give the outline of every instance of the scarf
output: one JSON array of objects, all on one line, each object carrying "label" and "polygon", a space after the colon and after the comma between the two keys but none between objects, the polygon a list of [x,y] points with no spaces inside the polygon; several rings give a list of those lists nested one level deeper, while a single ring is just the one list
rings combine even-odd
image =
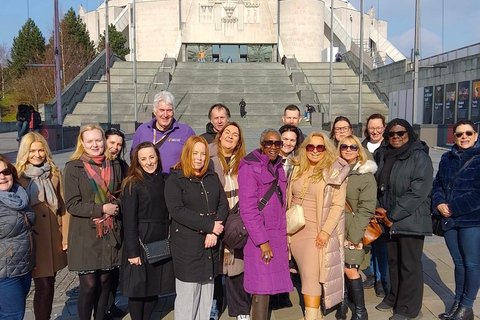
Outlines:
[{"label": "scarf", "polygon": [[27,193],[24,188],[16,184],[15,183],[9,191],[0,191],[0,202],[12,209],[17,210],[22,210],[26,208],[29,202]]},{"label": "scarf", "polygon": [[[236,206],[239,200],[238,191],[239,186],[238,185],[238,176],[232,176],[231,170],[224,176],[225,180],[224,190],[226,194],[228,203],[229,203],[229,208],[232,209]],[[234,265],[234,249],[231,249],[225,246],[224,253],[224,265]],[[235,213],[239,215],[239,212]]]},{"label": "scarf", "polygon": [[[111,203],[115,198],[112,193],[114,185],[112,164],[110,160],[106,159],[105,155],[92,157],[84,153],[79,159],[83,162],[86,173],[95,195],[95,203],[100,204]],[[107,239],[106,235],[115,229],[115,221],[112,216],[102,216],[104,217],[92,219],[96,223],[97,235],[98,237]]]},{"label": "scarf", "polygon": [[40,203],[46,203],[50,210],[56,213],[58,209],[58,200],[52,183],[50,179],[51,167],[49,164],[45,163],[40,167],[29,165],[23,173],[23,177],[24,176],[30,179],[30,181],[26,189],[28,195],[30,200],[30,206],[36,205]]}]

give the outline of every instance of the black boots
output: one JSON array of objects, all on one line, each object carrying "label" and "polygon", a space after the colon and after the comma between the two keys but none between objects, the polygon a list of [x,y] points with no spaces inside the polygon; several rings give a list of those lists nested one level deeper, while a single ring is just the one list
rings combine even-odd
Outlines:
[{"label": "black boots", "polygon": [[452,306],[448,312],[445,312],[438,315],[439,319],[446,320],[453,316],[453,315],[458,308],[460,304],[459,302],[455,301],[454,302]]},{"label": "black boots", "polygon": [[348,293],[347,289],[348,285],[348,280],[345,276],[344,296],[344,297],[341,303],[337,306],[337,310],[335,314],[335,318],[338,320],[346,320],[347,318],[348,304]]},{"label": "black boots", "polygon": [[458,307],[458,309],[454,312],[452,316],[447,319],[451,320],[474,320],[474,315],[473,310],[472,308],[468,308],[460,304]]},{"label": "black boots", "polygon": [[352,301],[355,306],[353,310],[353,314],[351,320],[368,320],[368,315],[365,306],[364,291],[362,279],[358,278],[359,279],[347,280],[349,283],[349,290]]},{"label": "black boots", "polygon": [[258,295],[254,294],[252,297],[252,304],[251,309],[252,315],[251,319],[254,320],[267,320],[268,316],[269,300],[270,296],[268,295]]}]

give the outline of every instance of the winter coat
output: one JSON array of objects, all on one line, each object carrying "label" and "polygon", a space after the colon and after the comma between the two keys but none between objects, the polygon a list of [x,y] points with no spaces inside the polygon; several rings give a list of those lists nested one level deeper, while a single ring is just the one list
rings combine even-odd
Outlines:
[{"label": "winter coat", "polygon": [[33,116],[33,127],[29,129],[35,130],[38,130],[42,124],[41,116],[39,112],[37,111],[33,111],[30,116],[32,118]]},{"label": "winter coat", "polygon": [[[239,200],[241,217],[249,234],[247,242],[244,248],[244,260],[245,264],[244,281],[244,290],[251,294],[275,294],[293,291],[293,286],[290,278],[287,240],[285,206],[286,178],[282,166],[281,156],[277,157],[275,163],[271,164],[267,155],[261,154],[259,150],[255,150],[241,160],[238,179],[239,185]],[[278,185],[281,191],[281,201],[275,191],[263,210],[259,211],[257,206],[260,199],[264,197],[276,178],[268,168],[279,173]],[[273,253],[273,257],[269,264],[265,264],[261,259],[261,252],[260,245],[268,242]]]},{"label": "winter coat", "polygon": [[228,213],[228,205],[224,191],[216,173],[210,170],[201,178],[193,177],[189,178],[185,177],[181,169],[172,169],[166,182],[165,195],[166,204],[172,218],[171,230],[172,252],[174,267],[175,277],[181,281],[198,283],[210,281],[218,274],[219,254],[219,240],[214,247],[205,249],[205,239],[207,234],[212,233],[216,221],[225,221]]},{"label": "winter coat", "polygon": [[[122,193],[122,208],[124,232],[124,241],[122,259],[122,267],[121,290],[123,295],[127,297],[145,297],[174,292],[174,276],[172,259],[151,264],[147,261],[144,250],[140,244],[139,237],[144,244],[150,243],[168,238],[169,232],[169,215],[164,198],[165,182],[162,173],[148,174],[142,170],[143,181],[135,181],[125,187]],[[141,257],[141,265],[133,265],[128,262],[129,258]]]},{"label": "winter coat", "polygon": [[216,137],[217,133],[214,129],[214,127],[212,123],[210,122],[206,124],[206,132],[200,136],[206,139],[208,144],[209,144],[213,143]]},{"label": "winter coat", "polygon": [[[344,252],[343,248],[345,237],[345,214],[344,216],[347,181],[347,177],[350,169],[349,165],[343,159],[339,158],[332,165],[329,171],[327,168],[323,172],[324,192],[318,193],[316,201],[317,205],[316,219],[318,233],[324,231],[330,235],[328,243],[325,249],[320,250],[319,260],[320,271],[319,278],[319,282],[323,284],[326,308],[330,308],[343,301],[344,275]],[[288,206],[291,206],[292,194],[292,184],[289,184],[288,197]]]},{"label": "winter coat", "polygon": [[[66,163],[64,171],[64,198],[67,210],[70,214],[70,221],[68,239],[68,267],[70,271],[90,271],[115,267],[120,265],[122,239],[121,236],[121,210],[118,215],[114,217],[116,226],[115,230],[106,235],[103,239],[97,237],[95,225],[91,218],[100,218],[102,215],[102,208],[103,204],[96,204],[94,192],[86,173],[82,160],[73,160]],[[120,190],[122,178],[122,169],[119,161],[113,160],[112,162],[113,168],[114,190]],[[118,193],[113,194],[117,199],[114,203],[120,205],[118,198]]]},{"label": "winter coat", "polygon": [[[390,176],[390,188],[385,191],[388,203],[384,207],[382,192],[378,191],[377,202],[377,206],[382,207],[387,211],[387,217],[393,224],[390,230],[390,234],[423,235],[431,235],[432,231],[431,212],[431,202],[430,195],[433,179],[433,168],[431,159],[428,154],[428,146],[419,140],[415,140],[406,152],[397,159],[393,165]],[[386,148],[382,147],[376,155],[378,167],[376,175],[377,184],[384,165]]]},{"label": "winter coat", "polygon": [[[357,245],[361,243],[367,226],[371,218],[374,214],[376,206],[377,186],[374,175],[377,169],[376,163],[371,160],[367,160],[363,165],[356,163],[352,168],[349,173],[346,195],[346,200],[353,210],[353,213],[345,207],[345,239]],[[352,249],[345,249],[345,260],[347,264],[354,265],[359,265],[363,262],[364,254],[364,250]]]},{"label": "winter coat", "polygon": [[[445,230],[455,227],[480,227],[480,144],[477,139],[476,145],[466,150],[462,151],[455,144],[450,151],[443,154],[441,159],[436,177],[433,184],[432,193],[432,206],[438,215],[440,213],[435,209],[439,204],[446,203],[453,215],[449,218],[443,218],[444,222],[443,225]],[[458,176],[454,181],[451,187],[449,187],[454,177],[467,161],[474,156],[476,156]]]},{"label": "winter coat", "polygon": [[[36,248],[37,252],[42,253],[36,256],[36,260],[35,267],[32,274],[33,278],[49,277],[53,277],[56,272],[64,268],[67,264],[67,254],[63,249],[63,245],[67,245],[68,230],[70,217],[66,211],[65,204],[63,200],[62,176],[59,171],[54,174],[50,173],[50,179],[53,185],[59,205],[57,212],[53,212],[45,203],[40,203],[31,207],[35,215],[35,232]],[[25,188],[27,188],[31,180],[23,175],[20,178],[20,184]]]},{"label": "winter coat", "polygon": [[[34,239],[30,237],[24,213],[26,214],[30,223],[34,224],[35,220],[35,214],[28,205],[24,210],[18,211],[7,206],[0,201],[0,278],[10,278],[25,275],[33,269],[35,264],[35,248]],[[21,187],[21,186],[14,185],[12,188]]]}]

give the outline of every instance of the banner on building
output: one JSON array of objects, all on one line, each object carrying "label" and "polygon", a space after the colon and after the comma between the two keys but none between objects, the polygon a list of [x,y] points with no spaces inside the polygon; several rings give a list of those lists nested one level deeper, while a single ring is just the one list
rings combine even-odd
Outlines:
[{"label": "banner on building", "polygon": [[464,81],[458,83],[458,93],[457,114],[457,121],[460,120],[464,120],[469,118],[469,112],[470,90],[470,81]]},{"label": "banner on building", "polygon": [[432,122],[432,116],[433,96],[433,86],[427,86],[429,87],[424,87],[424,98],[423,109],[424,107],[423,114],[423,124],[431,124]]},{"label": "banner on building", "polygon": [[480,121],[480,80],[474,80],[472,84],[472,92],[471,113],[471,118],[470,118],[473,122],[477,122]]},{"label": "banner on building", "polygon": [[444,99],[444,85],[437,85],[435,86],[434,95],[434,103],[433,122],[435,124],[443,124]]},{"label": "banner on building", "polygon": [[445,103],[445,119],[444,123],[447,124],[454,124],[455,122],[455,113],[456,91],[456,83],[446,84]]}]

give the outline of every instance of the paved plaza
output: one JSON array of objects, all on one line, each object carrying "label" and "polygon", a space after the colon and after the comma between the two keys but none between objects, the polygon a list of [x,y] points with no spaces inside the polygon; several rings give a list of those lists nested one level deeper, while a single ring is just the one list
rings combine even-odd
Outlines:
[{"label": "paved plaza", "polygon": [[[454,289],[454,278],[453,263],[442,237],[433,236],[426,238],[423,257],[424,277],[424,294],[422,312],[422,319],[429,320],[437,319],[437,315],[442,312],[453,303]],[[77,319],[76,303],[78,292],[78,280],[75,274],[65,269],[57,273],[55,295],[52,315],[52,319]],[[296,291],[290,294],[294,307],[273,311],[270,320],[296,320],[302,318],[301,310],[298,304],[298,295]],[[386,320],[391,316],[391,312],[379,312],[374,307],[382,300],[376,296],[373,289],[366,289],[366,302],[370,320]],[[166,296],[159,299],[151,319],[162,319],[169,320],[173,319],[173,306],[174,296]],[[16,156],[17,142],[15,141],[16,133],[0,133],[0,153],[7,154],[13,162]],[[262,130],[245,128],[244,133],[248,152],[258,147],[260,134]],[[54,153],[54,160],[59,167],[63,168],[73,150],[69,150]],[[25,319],[34,320],[32,305],[34,288],[32,282],[32,289],[27,299],[27,310]],[[436,171],[442,153],[444,149],[430,148],[430,154]],[[116,304],[125,311],[127,308],[127,300],[118,293]],[[477,302],[474,308],[475,315],[480,315],[480,306]],[[314,130],[310,127],[305,126],[301,129],[307,134]],[[222,320],[231,319],[226,312],[221,316]],[[330,313],[325,319],[335,319],[334,313]],[[205,131],[201,128],[194,129],[199,135]],[[131,144],[131,136],[128,145],[128,151]],[[130,319],[129,314],[123,319]]]}]

